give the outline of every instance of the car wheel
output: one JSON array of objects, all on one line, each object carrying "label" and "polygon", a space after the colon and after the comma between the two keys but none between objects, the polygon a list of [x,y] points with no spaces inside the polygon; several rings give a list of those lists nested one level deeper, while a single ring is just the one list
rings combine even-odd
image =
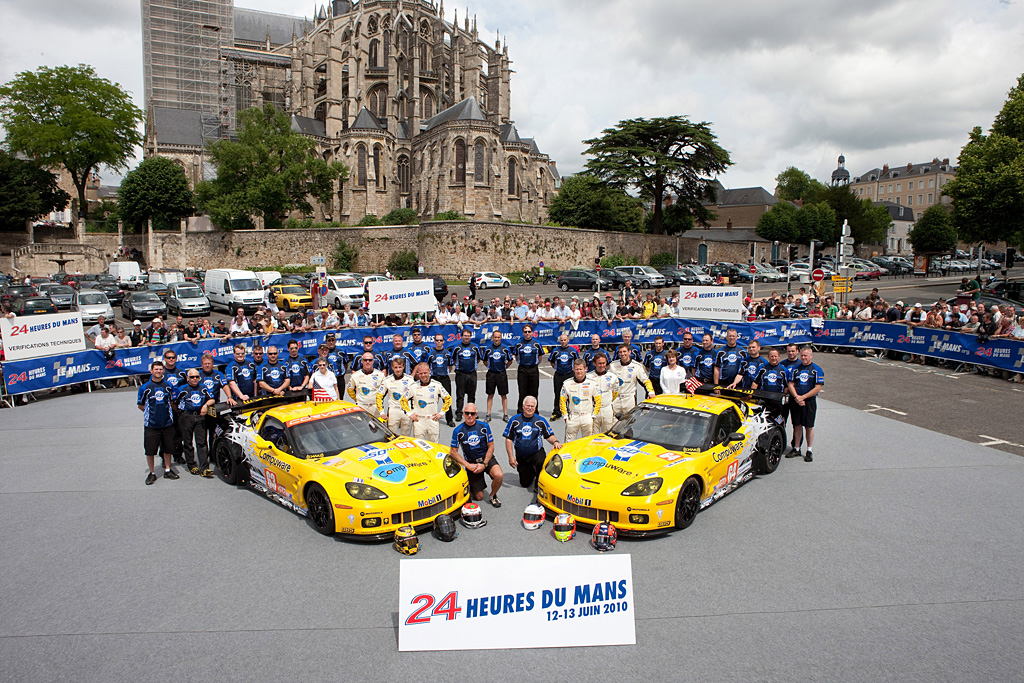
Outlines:
[{"label": "car wheel", "polygon": [[559,285],[559,287],[561,291],[566,292],[570,289],[568,283],[564,282]]},{"label": "car wheel", "polygon": [[754,460],[756,474],[763,475],[770,474],[776,470],[781,460],[785,440],[780,429],[775,428],[760,438],[757,451]]},{"label": "car wheel", "polygon": [[511,282],[507,280],[505,281],[504,281],[502,286],[503,288],[507,288],[510,287]]},{"label": "car wheel", "polygon": [[340,310],[341,308],[342,310],[342,305],[339,298],[337,296],[335,299],[335,308]]},{"label": "car wheel", "polygon": [[595,292],[599,291],[598,290],[598,285],[599,284],[595,283],[591,286],[591,290]]},{"label": "car wheel", "polygon": [[290,311],[291,307],[290,303],[286,298],[283,303],[283,307],[285,311]]},{"label": "car wheel", "polygon": [[481,281],[479,285],[479,289],[487,289],[487,282],[485,281]]},{"label": "car wheel", "polygon": [[335,534],[335,524],[332,504],[328,495],[322,486],[314,482],[307,487],[305,495],[308,517],[311,524],[319,533],[329,536]]},{"label": "car wheel", "polygon": [[651,287],[650,283],[648,280],[645,280],[641,281],[640,286],[643,289],[647,289]]},{"label": "car wheel", "polygon": [[241,475],[242,465],[240,461],[241,453],[239,447],[226,439],[220,438],[214,442],[214,460],[221,477],[224,482],[230,485],[238,485],[241,481]]},{"label": "car wheel", "polygon": [[690,477],[684,484],[679,492],[675,515],[675,524],[677,529],[686,529],[692,524],[700,508],[702,487],[698,477]]}]

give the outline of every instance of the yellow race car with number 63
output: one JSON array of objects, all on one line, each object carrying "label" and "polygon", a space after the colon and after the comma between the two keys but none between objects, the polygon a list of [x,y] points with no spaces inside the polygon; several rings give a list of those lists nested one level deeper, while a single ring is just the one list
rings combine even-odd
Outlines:
[{"label": "yellow race car with number 63", "polygon": [[387,427],[354,404],[342,401],[316,403],[290,397],[272,397],[250,400],[235,408],[220,403],[210,412],[220,421],[223,432],[214,443],[214,459],[223,480],[232,485],[247,485],[306,518],[323,535],[342,534],[356,537],[390,539],[400,526],[429,527],[441,513],[456,514],[469,498],[468,478],[464,470],[450,457],[448,448],[419,439],[395,436]]}]

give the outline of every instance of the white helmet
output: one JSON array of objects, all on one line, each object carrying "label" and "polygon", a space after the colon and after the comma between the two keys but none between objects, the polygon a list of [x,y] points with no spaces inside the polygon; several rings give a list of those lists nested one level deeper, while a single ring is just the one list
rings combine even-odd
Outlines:
[{"label": "white helmet", "polygon": [[546,513],[544,509],[541,505],[535,503],[527,506],[524,512],[523,523],[524,528],[531,530],[535,530],[541,528],[545,520]]}]

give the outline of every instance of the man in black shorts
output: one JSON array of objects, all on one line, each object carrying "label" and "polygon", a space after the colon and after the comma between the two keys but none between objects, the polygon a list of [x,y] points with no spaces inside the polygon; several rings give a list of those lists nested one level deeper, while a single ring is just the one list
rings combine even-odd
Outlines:
[{"label": "man in black shorts", "polygon": [[513,363],[513,353],[511,348],[503,343],[501,331],[495,330],[492,335],[492,344],[480,347],[480,359],[486,364],[485,391],[487,398],[487,420],[491,419],[493,402],[495,391],[501,398],[503,413],[503,420],[508,423],[508,383],[507,368]]},{"label": "man in black shorts", "polygon": [[788,389],[794,400],[791,410],[795,441],[794,456],[799,454],[804,435],[806,435],[807,448],[804,458],[806,462],[813,462],[812,450],[814,438],[814,429],[816,413],[816,397],[823,387],[824,381],[824,374],[821,368],[813,363],[813,353],[810,346],[804,346],[800,352],[801,363],[790,372]]},{"label": "man in black shorts", "polygon": [[487,423],[477,419],[477,406],[470,402],[463,409],[464,422],[454,430],[450,446],[450,455],[462,466],[466,469],[469,480],[471,495],[474,500],[482,500],[486,488],[485,473],[492,478],[492,486],[489,501],[495,508],[501,507],[501,503],[496,494],[503,481],[503,472],[493,456],[494,448],[493,434]]},{"label": "man in black shorts", "polygon": [[144,448],[149,470],[145,483],[150,486],[156,481],[155,466],[155,459],[158,453],[162,456],[164,468],[163,478],[174,480],[179,479],[179,475],[171,469],[171,460],[174,449],[175,429],[172,408],[172,388],[164,380],[164,364],[160,361],[154,361],[151,370],[151,379],[139,388],[137,401],[138,409],[144,413]]}]

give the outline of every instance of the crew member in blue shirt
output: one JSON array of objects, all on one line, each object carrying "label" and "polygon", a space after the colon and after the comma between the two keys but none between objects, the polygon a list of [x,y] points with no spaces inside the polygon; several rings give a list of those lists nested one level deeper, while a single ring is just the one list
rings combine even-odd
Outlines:
[{"label": "crew member in blue shirt", "polygon": [[384,369],[383,371],[386,376],[392,374],[392,361],[396,359],[402,359],[405,364],[404,374],[411,375],[413,366],[411,354],[404,347],[404,340],[401,334],[394,334],[392,340],[392,349],[384,351],[380,354],[380,361]]},{"label": "crew member in blue shirt", "polygon": [[[163,353],[164,371],[164,380],[171,388],[172,396],[176,395],[177,390],[186,384],[185,373],[176,368],[177,353],[168,347]],[[183,440],[184,436],[181,431],[181,425],[176,420],[175,425],[174,445],[172,459],[175,464],[185,465]]]},{"label": "crew member in blue shirt", "polygon": [[642,362],[646,369],[653,386],[655,395],[663,394],[660,382],[661,369],[667,364],[667,353],[663,336],[656,336],[654,342],[654,348],[646,354]]},{"label": "crew member in blue shirt", "polygon": [[714,383],[720,386],[727,386],[732,384],[739,372],[741,363],[744,357],[744,352],[737,346],[738,332],[730,327],[726,334],[726,345],[718,351],[715,362]]},{"label": "crew member in blue shirt", "polygon": [[406,352],[411,356],[413,367],[422,362],[427,362],[432,352],[431,348],[422,338],[422,330],[418,327],[413,327],[411,331],[412,337],[412,341]]},{"label": "crew member in blue shirt", "polygon": [[[799,346],[793,342],[786,345],[786,357],[781,359],[780,364],[787,370],[787,377],[791,376],[793,370],[801,364]],[[789,401],[783,405],[782,415],[784,420],[791,417],[792,409],[795,404],[793,401]],[[790,453],[795,450],[795,438],[796,428],[794,423],[789,448]]]},{"label": "crew member in blue shirt", "polygon": [[144,438],[144,447],[149,473],[145,481],[146,485],[152,485],[157,479],[155,472],[155,459],[159,450],[162,456],[164,468],[164,479],[179,479],[179,475],[171,469],[171,460],[174,447],[174,418],[172,410],[172,389],[164,380],[164,364],[160,361],[154,361],[151,370],[151,378],[139,388],[137,402],[139,410],[143,412]]},{"label": "crew member in blue shirt", "polygon": [[731,386],[735,387],[738,383],[743,389],[751,389],[754,382],[760,369],[765,363],[765,359],[760,356],[760,342],[753,340],[748,343],[746,355],[741,363],[739,372],[733,381]]},{"label": "crew member in blue shirt", "polygon": [[455,371],[456,404],[455,421],[461,421],[464,402],[475,403],[475,395],[477,380],[477,366],[480,360],[478,347],[472,344],[472,330],[463,328],[460,344],[451,349],[450,358]]},{"label": "crew member in blue shirt", "polygon": [[554,401],[551,419],[556,420],[561,417],[560,404],[560,397],[562,385],[573,375],[573,362],[579,355],[576,349],[569,346],[569,336],[563,332],[559,337],[560,346],[554,348],[550,354],[548,359],[554,371],[553,381],[554,395]]},{"label": "crew member in blue shirt", "polygon": [[[444,335],[439,333],[434,336],[434,345],[427,357],[426,361],[430,367],[431,377],[439,383],[451,396],[452,388],[450,374],[452,363],[450,354],[444,347]],[[454,427],[453,410],[450,404],[446,414],[446,419],[448,427]]]},{"label": "crew member in blue shirt", "polygon": [[194,368],[186,372],[187,384],[179,389],[175,395],[175,402],[178,410],[179,430],[183,437],[186,466],[191,474],[211,478],[213,474],[209,467],[209,451],[207,443],[207,433],[205,422],[209,407],[214,405],[215,399],[208,389],[200,383],[200,371]]},{"label": "crew member in blue shirt", "polygon": [[697,379],[703,383],[713,383],[717,374],[715,364],[717,356],[717,352],[713,343],[713,336],[709,333],[705,333],[702,338],[702,347],[697,353],[694,360],[695,366],[695,375]]},{"label": "crew member in blue shirt", "polygon": [[810,346],[804,346],[800,352],[800,365],[795,367],[790,373],[788,389],[795,403],[791,408],[791,412],[795,435],[795,443],[794,452],[788,457],[798,457],[805,435],[807,445],[804,459],[807,463],[813,461],[812,453],[816,412],[816,397],[823,387],[824,381],[824,374],[821,368],[813,362],[813,353]]},{"label": "crew member in blue shirt", "polygon": [[[204,353],[201,359],[200,384],[206,388],[216,401],[220,400],[221,389],[227,385],[224,376],[215,368],[213,355],[209,353]],[[208,449],[212,452],[217,424],[215,419],[207,414],[204,419],[208,441]]]},{"label": "crew member in blue shirt", "polygon": [[335,373],[339,381],[339,392],[343,392],[344,386],[344,375],[346,371],[346,353],[341,349],[337,348],[336,343],[336,335],[333,333],[329,333],[324,337],[324,342],[327,347],[327,356],[332,366],[331,370]]},{"label": "crew member in blue shirt", "polygon": [[582,354],[583,359],[587,362],[587,373],[595,372],[596,368],[594,361],[598,355],[604,354],[607,359],[608,354],[600,347],[601,337],[596,334],[592,334],[590,339],[591,345],[583,349]]},{"label": "crew member in blue shirt", "polygon": [[[788,373],[785,367],[780,364],[780,354],[778,349],[773,348],[768,351],[767,362],[761,365],[751,387],[753,389],[768,392],[786,393],[788,389]],[[785,429],[784,405],[780,395],[780,400],[766,400],[766,406],[770,414],[775,417],[777,422]]]},{"label": "crew member in blue shirt", "polygon": [[512,349],[503,343],[501,330],[494,330],[492,334],[492,344],[480,347],[480,359],[486,365],[485,386],[485,392],[487,396],[487,421],[491,419],[494,395],[496,391],[501,398],[503,413],[503,421],[508,422],[509,416],[507,410],[508,379],[507,370],[513,361]]},{"label": "crew member in blue shirt", "polygon": [[682,346],[676,349],[677,353],[677,364],[685,369],[687,378],[693,376],[696,368],[696,360],[699,349],[693,346],[693,336],[691,332],[687,331],[683,332]]},{"label": "crew member in blue shirt", "polygon": [[537,401],[535,397],[529,396],[524,399],[522,412],[511,419],[503,432],[510,466],[518,470],[521,487],[528,488],[536,481],[545,459],[544,440],[550,442],[555,448],[559,448],[560,444],[547,420],[537,413]]},{"label": "crew member in blue shirt", "polygon": [[286,366],[278,358],[278,350],[276,346],[269,346],[267,350],[268,361],[260,368],[259,377],[259,384],[262,394],[266,396],[272,395],[279,396],[286,394],[289,384],[289,380]]},{"label": "crew member in blue shirt", "polygon": [[239,402],[248,400],[256,396],[256,366],[255,362],[246,358],[246,347],[240,343],[233,347],[234,357],[227,365],[225,371],[225,378],[228,389],[228,404],[233,406]]},{"label": "crew member in blue shirt", "polygon": [[537,397],[539,392],[539,364],[541,360],[543,351],[541,346],[534,338],[534,327],[528,323],[522,326],[523,340],[516,346],[514,354],[517,362],[517,370],[518,398],[517,413],[521,413],[524,399],[528,396]]},{"label": "crew member in blue shirt", "polygon": [[[294,339],[288,341],[287,345],[289,356],[284,361],[289,382],[288,393],[300,393],[306,390],[311,375],[307,361],[299,355],[299,342]],[[339,396],[343,388],[343,379],[339,378]]]},{"label": "crew member in blue shirt", "polygon": [[492,480],[489,502],[496,508],[502,505],[496,494],[503,481],[503,472],[493,455],[494,451],[493,433],[486,422],[478,420],[476,404],[467,403],[463,412],[465,421],[454,430],[450,445],[450,455],[467,470],[472,498],[476,500],[482,500],[486,489],[485,472]]}]

